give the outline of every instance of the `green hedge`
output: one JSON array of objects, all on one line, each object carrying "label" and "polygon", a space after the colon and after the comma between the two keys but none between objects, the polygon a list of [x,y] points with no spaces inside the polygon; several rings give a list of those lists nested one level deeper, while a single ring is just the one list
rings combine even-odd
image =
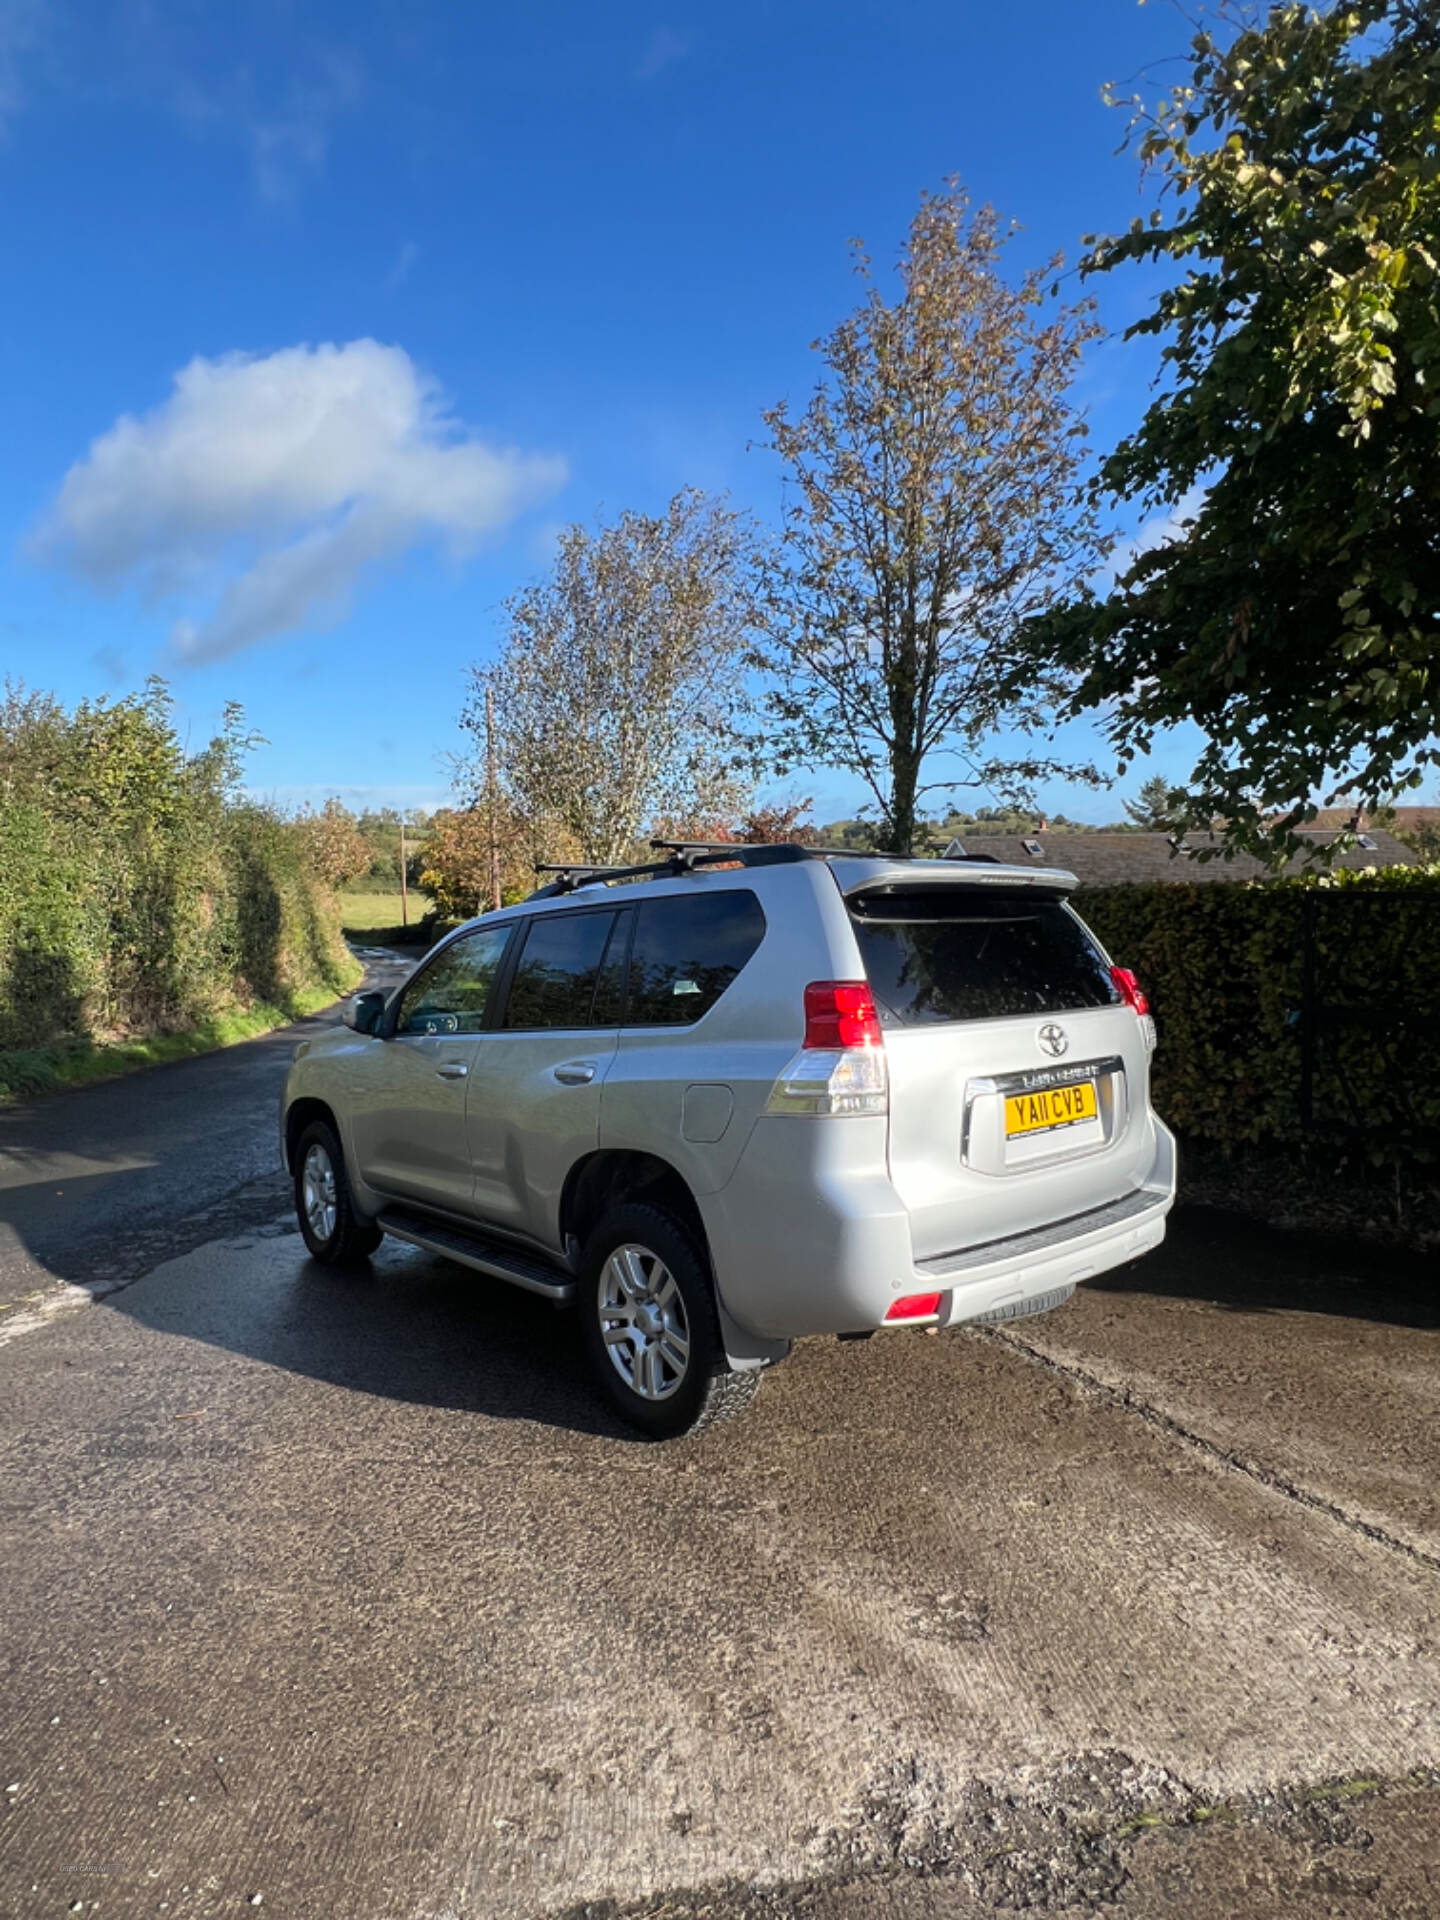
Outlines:
[{"label": "green hedge", "polygon": [[198,754],[187,753],[172,723],[168,695],[157,683],[145,695],[66,710],[50,699],[9,691],[0,701],[0,1067],[4,1057],[214,1028],[261,1007],[280,1014],[312,1005],[322,988],[339,995],[359,972],[343,942],[334,895],[306,864],[304,836],[272,811],[244,799],[237,784],[244,739],[232,714],[224,734]]},{"label": "green hedge", "polygon": [[1440,866],[1332,874],[1254,884],[1174,883],[1082,889],[1074,904],[1118,962],[1135,970],[1152,1002],[1159,1035],[1153,1081],[1157,1109],[1184,1136],[1234,1151],[1254,1147],[1313,1149],[1395,1168],[1432,1162],[1440,1136]]}]

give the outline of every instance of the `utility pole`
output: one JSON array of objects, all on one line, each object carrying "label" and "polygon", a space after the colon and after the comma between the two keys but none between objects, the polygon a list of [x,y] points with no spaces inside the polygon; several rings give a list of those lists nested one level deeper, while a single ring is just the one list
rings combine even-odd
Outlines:
[{"label": "utility pole", "polygon": [[499,854],[496,817],[496,772],[494,738],[494,713],[493,690],[487,686],[485,703],[486,713],[487,809],[489,848],[489,872],[492,909],[500,909],[502,902]]},{"label": "utility pole", "polygon": [[406,846],[406,827],[404,810],[400,809],[400,842],[399,863],[402,906],[402,926],[408,928],[407,853]]}]

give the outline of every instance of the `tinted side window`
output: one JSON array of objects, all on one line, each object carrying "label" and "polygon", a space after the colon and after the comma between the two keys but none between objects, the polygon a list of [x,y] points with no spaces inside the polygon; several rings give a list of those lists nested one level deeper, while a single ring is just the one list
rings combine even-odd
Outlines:
[{"label": "tinted side window", "polygon": [[1101,953],[1078,918],[1056,899],[977,889],[973,895],[923,894],[863,897],[851,905],[858,943],[883,1024],[908,1026],[1029,1014],[1047,1014],[1115,1004],[1120,998]]},{"label": "tinted side window", "polygon": [[447,1034],[479,1032],[484,1026],[486,1007],[512,928],[506,925],[476,931],[453,942],[415,976],[403,991],[398,1010],[396,1033]]},{"label": "tinted side window", "polygon": [[592,1008],[603,957],[617,915],[601,913],[537,915],[531,922],[506,1001],[504,1024],[507,1029],[583,1028],[592,1024]]},{"label": "tinted side window", "polygon": [[599,973],[592,1011],[591,1024],[596,1027],[617,1026],[621,1020],[624,1002],[626,957],[635,916],[633,909],[617,912]]},{"label": "tinted side window", "polygon": [[694,1023],[716,1003],[759,946],[767,925],[755,894],[738,890],[691,896],[663,897],[641,903],[630,965],[628,1003],[625,1017],[627,1025],[678,1025]]}]

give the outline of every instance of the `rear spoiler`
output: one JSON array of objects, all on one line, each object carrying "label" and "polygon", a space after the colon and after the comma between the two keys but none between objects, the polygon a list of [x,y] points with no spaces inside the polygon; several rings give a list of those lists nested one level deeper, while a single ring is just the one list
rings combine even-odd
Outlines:
[{"label": "rear spoiler", "polygon": [[849,863],[834,859],[831,864],[842,893],[848,898],[879,893],[942,894],[956,888],[979,889],[1027,890],[1056,897],[1070,894],[1078,885],[1077,875],[1065,869],[1036,868],[942,860],[888,863],[880,867],[873,859],[864,862],[865,871],[853,873],[844,871]]}]

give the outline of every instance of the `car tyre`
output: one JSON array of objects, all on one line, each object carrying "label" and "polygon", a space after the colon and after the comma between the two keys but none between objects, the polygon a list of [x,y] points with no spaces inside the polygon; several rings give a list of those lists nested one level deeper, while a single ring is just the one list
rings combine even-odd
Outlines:
[{"label": "car tyre", "polygon": [[378,1247],[383,1237],[381,1230],[356,1212],[350,1193],[341,1145],[332,1126],[318,1119],[303,1129],[293,1159],[295,1204],[300,1230],[312,1258],[327,1265],[347,1265],[362,1262]]},{"label": "car tyre", "polygon": [[583,1342],[601,1390],[622,1419],[653,1439],[666,1439],[700,1431],[743,1412],[757,1392],[760,1371],[731,1369],[722,1342],[709,1263],[689,1227],[669,1211],[651,1204],[627,1203],[608,1211],[588,1238],[582,1256],[578,1288]]}]

